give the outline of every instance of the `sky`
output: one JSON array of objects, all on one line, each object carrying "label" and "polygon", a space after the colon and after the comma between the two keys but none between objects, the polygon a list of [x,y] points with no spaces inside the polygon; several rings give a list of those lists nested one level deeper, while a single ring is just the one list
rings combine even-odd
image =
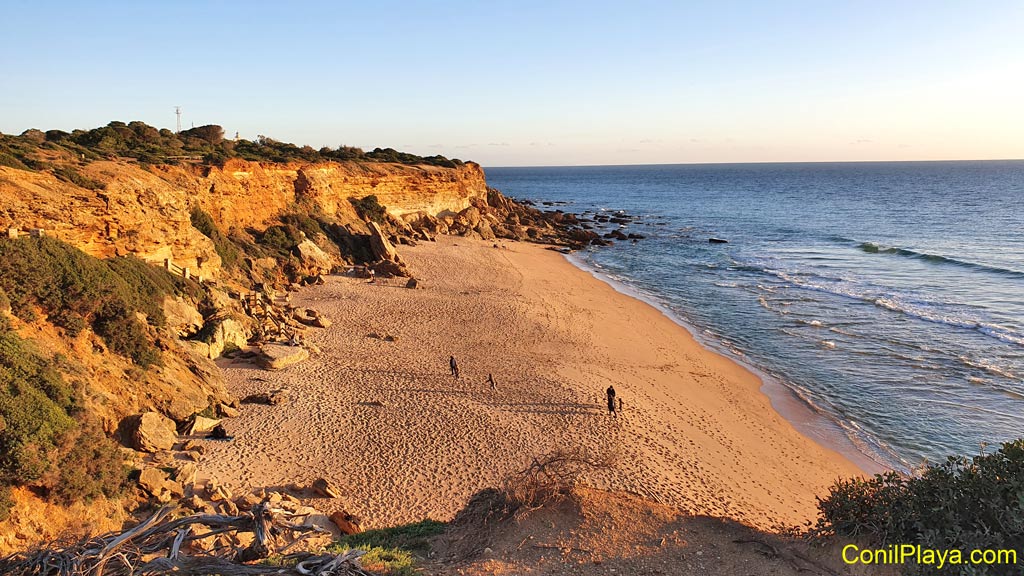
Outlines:
[{"label": "sky", "polygon": [[4,0],[0,30],[0,132],[16,135],[29,128],[71,130],[133,120],[175,129],[174,106],[182,106],[182,128],[216,123],[248,140],[262,135],[302,145],[388,147],[424,155],[441,154],[492,166],[807,161],[915,160],[1024,158],[1024,1],[717,1],[713,2],[423,1],[190,1],[72,2]]}]

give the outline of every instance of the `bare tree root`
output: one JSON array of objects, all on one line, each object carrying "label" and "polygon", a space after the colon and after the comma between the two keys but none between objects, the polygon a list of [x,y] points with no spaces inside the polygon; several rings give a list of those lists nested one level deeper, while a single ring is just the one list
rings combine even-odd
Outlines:
[{"label": "bare tree root", "polygon": [[[174,506],[165,507],[135,527],[120,533],[110,533],[61,547],[42,548],[0,559],[0,573],[11,576],[129,576],[173,573],[230,576],[246,576],[266,574],[299,574],[303,576],[368,576],[359,565],[358,559],[364,552],[352,550],[340,555],[317,555],[303,553],[282,557],[283,564],[295,563],[295,567],[287,567],[245,563],[266,559],[273,553],[280,553],[278,538],[283,532],[300,533],[299,539],[323,530],[314,526],[298,526],[289,522],[290,513],[272,507],[265,501],[252,508],[251,512],[239,516],[195,515],[173,519]],[[238,551],[221,548],[195,556],[185,555],[180,548],[186,543],[220,533],[253,533],[252,545]]]}]

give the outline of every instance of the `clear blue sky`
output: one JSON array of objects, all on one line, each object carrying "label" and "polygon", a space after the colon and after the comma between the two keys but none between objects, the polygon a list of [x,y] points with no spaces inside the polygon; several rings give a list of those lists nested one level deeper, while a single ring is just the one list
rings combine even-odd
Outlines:
[{"label": "clear blue sky", "polygon": [[953,2],[826,1],[782,2],[564,2],[559,0],[503,2],[228,2],[61,2],[6,0],[0,26],[0,132],[17,134],[28,128],[71,130],[133,120],[174,129],[174,105],[184,106],[183,126],[215,123],[248,139],[260,134],[299,144],[377,146],[476,160],[486,166],[700,162],[1024,158],[1024,3],[1017,1]]}]

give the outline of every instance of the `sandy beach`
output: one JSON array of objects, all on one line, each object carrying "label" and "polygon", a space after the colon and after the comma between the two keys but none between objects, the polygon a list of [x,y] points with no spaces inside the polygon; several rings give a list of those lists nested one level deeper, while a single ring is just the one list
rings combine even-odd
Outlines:
[{"label": "sandy beach", "polygon": [[[287,387],[289,402],[276,406],[243,404],[240,417],[224,421],[232,442],[203,441],[208,447],[199,464],[201,478],[214,478],[236,488],[282,487],[326,477],[345,493],[340,500],[314,502],[323,510],[344,508],[364,518],[364,527],[380,527],[429,518],[448,521],[478,489],[499,485],[504,475],[524,468],[531,457],[558,449],[581,449],[592,454],[616,454],[617,465],[588,479],[595,487],[628,491],[698,514],[725,516],[765,529],[777,523],[801,523],[815,517],[815,495],[823,495],[833,480],[861,473],[853,463],[803,436],[773,410],[757,378],[743,367],[700,346],[686,330],[649,305],[618,292],[544,247],[511,241],[496,248],[489,242],[442,236],[435,242],[400,249],[422,289],[409,291],[400,280],[379,284],[338,276],[293,296],[293,304],[314,308],[335,322],[330,328],[312,330],[306,340],[320,349],[308,361],[279,372],[267,372],[245,362],[221,360],[230,391],[239,396]],[[611,383],[625,404],[619,419],[610,418],[604,406],[604,391]],[[457,357],[462,378],[449,375],[448,355]],[[496,390],[486,382],[492,373]]]}]

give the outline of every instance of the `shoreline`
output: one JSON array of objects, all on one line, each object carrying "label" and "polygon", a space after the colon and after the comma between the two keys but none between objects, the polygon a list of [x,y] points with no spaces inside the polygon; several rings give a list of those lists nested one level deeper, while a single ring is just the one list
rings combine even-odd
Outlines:
[{"label": "shoreline", "polygon": [[685,330],[691,337],[707,351],[722,356],[746,369],[761,381],[761,390],[770,400],[774,410],[797,429],[802,434],[823,447],[836,451],[855,464],[863,472],[870,475],[891,470],[889,466],[877,460],[859,447],[838,422],[812,405],[797,392],[778,379],[772,376],[728,350],[728,347],[701,335],[700,330],[686,319],[675,313],[653,295],[647,295],[625,282],[616,279],[571,253],[563,255],[569,263],[605,283],[624,296],[638,300],[652,307]]},{"label": "shoreline", "polygon": [[[503,477],[522,469],[533,457],[558,449],[618,456],[615,469],[592,472],[584,479],[596,488],[631,492],[691,513],[732,518],[756,527],[801,523],[816,516],[815,496],[824,495],[834,479],[864,474],[852,461],[804,436],[774,410],[756,375],[727,357],[703,347],[685,328],[646,302],[621,293],[555,252],[534,244],[510,242],[500,249],[479,240],[444,236],[401,252],[424,289],[407,291],[399,282],[372,285],[354,278],[332,276],[326,285],[307,288],[294,295],[295,304],[316,309],[334,322],[330,329],[311,331],[307,340],[319,349],[310,360],[279,372],[266,372],[244,362],[220,361],[230,393],[239,396],[287,387],[290,401],[278,406],[243,405],[240,417],[224,421],[233,442],[208,441],[199,465],[200,477],[247,489],[306,485],[323,476],[341,488],[341,500],[310,502],[320,508],[345,508],[365,519],[364,527],[380,527],[431,518],[448,521],[479,489],[500,485]],[[612,419],[603,408],[603,391],[611,383],[626,403],[620,418]],[[455,381],[448,373],[448,354],[457,356],[464,377]],[[491,373],[497,382],[496,390],[484,383]]]}]

